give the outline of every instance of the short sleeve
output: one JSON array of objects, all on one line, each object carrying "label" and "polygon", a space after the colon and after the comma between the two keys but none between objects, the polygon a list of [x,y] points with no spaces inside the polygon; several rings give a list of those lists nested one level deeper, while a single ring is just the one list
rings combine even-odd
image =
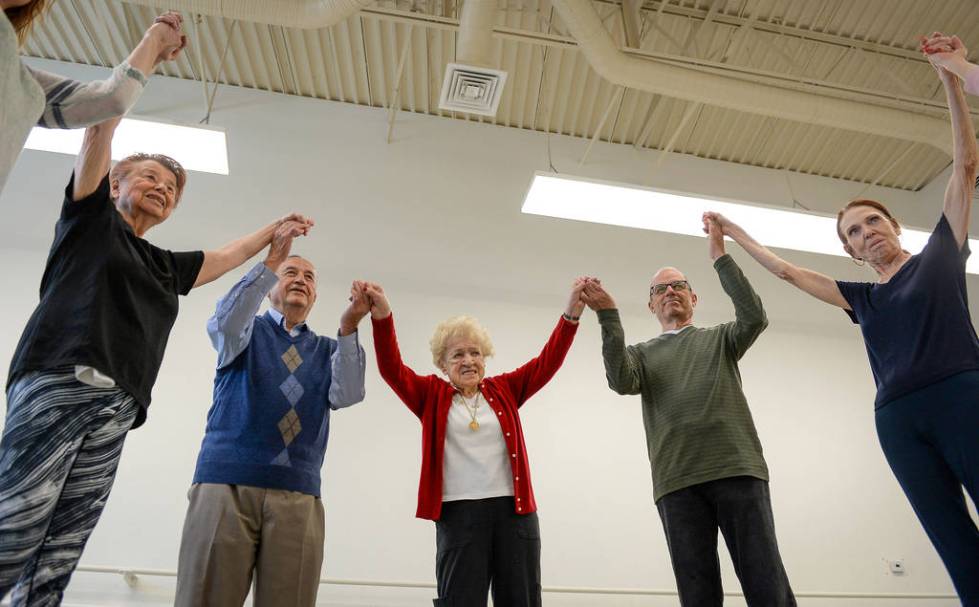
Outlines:
[{"label": "short sleeve", "polygon": [[74,189],[74,170],[66,187],[60,218],[64,220],[71,219],[83,213],[87,214],[103,212],[108,208],[112,207],[109,173],[107,173],[94,191],[83,199],[77,201],[73,201]]},{"label": "short sleeve", "polygon": [[175,277],[175,290],[178,295],[187,295],[193,287],[197,279],[204,260],[204,251],[192,251],[190,252],[168,252],[173,273]]},{"label": "short sleeve", "polygon": [[929,257],[936,255],[940,255],[943,259],[947,256],[950,258],[956,258],[959,263],[964,267],[967,260],[971,253],[968,243],[968,236],[960,249],[956,243],[954,234],[946,216],[943,212],[925,247],[921,253],[922,256]]},{"label": "short sleeve", "polygon": [[864,282],[858,282],[836,281],[839,290],[851,309],[845,311],[854,324],[859,324],[867,305],[872,284]]}]

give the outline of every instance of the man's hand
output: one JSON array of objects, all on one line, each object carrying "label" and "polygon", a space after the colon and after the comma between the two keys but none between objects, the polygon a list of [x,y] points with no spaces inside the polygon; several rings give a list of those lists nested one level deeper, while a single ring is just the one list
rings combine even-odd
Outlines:
[{"label": "man's hand", "polygon": [[725,254],[724,235],[722,223],[727,221],[723,216],[718,213],[712,212],[705,212],[702,217],[703,223],[703,230],[708,236],[708,241],[709,255],[712,260],[716,260]]},{"label": "man's hand", "polygon": [[276,222],[268,253],[264,262],[269,269],[276,272],[281,264],[288,258],[294,238],[307,235],[313,224],[312,220],[300,214],[294,213],[281,219]]},{"label": "man's hand", "polygon": [[366,292],[366,287],[367,283],[363,281],[354,281],[351,288],[350,303],[342,315],[340,321],[340,335],[349,335],[356,331],[360,321],[371,311],[371,301]]},{"label": "man's hand", "polygon": [[599,280],[593,278],[584,285],[581,297],[583,302],[592,310],[596,311],[607,309],[614,309],[617,307],[614,300],[601,285]]},{"label": "man's hand", "polygon": [[370,301],[370,311],[372,318],[380,320],[388,317],[392,312],[390,304],[381,286],[378,283],[364,282],[364,291]]},{"label": "man's hand", "polygon": [[161,62],[175,60],[186,46],[187,38],[182,29],[182,17],[179,13],[168,11],[155,18],[154,23],[147,30],[144,35],[144,39],[155,45],[157,52],[154,66]]}]

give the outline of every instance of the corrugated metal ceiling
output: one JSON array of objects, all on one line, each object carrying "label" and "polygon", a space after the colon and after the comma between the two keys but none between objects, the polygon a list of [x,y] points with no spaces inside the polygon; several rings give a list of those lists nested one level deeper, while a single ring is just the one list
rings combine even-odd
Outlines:
[{"label": "corrugated metal ceiling", "polygon": [[[345,21],[321,30],[301,30],[185,14],[192,47],[178,62],[161,66],[161,74],[208,81],[336,101],[387,108],[568,135],[656,150],[670,150],[702,157],[917,190],[928,182],[950,162],[942,152],[920,144],[753,115],[618,87],[603,80],[590,67],[547,0],[498,0],[496,65],[510,74],[495,118],[476,118],[437,109],[444,64],[454,59],[459,5],[455,0],[380,1]],[[979,47],[979,7],[974,0],[734,0],[647,0],[642,7],[642,43],[632,51],[654,61],[669,61],[700,70],[719,70],[748,79],[944,116],[944,95],[931,67],[916,52],[916,35],[936,30],[958,33],[969,47]],[[123,60],[155,15],[152,9],[110,0],[59,0],[26,46],[28,55],[96,65],[111,66]],[[593,2],[618,44],[624,45],[622,9],[618,2],[603,0]],[[403,73],[397,71],[404,52]]]}]

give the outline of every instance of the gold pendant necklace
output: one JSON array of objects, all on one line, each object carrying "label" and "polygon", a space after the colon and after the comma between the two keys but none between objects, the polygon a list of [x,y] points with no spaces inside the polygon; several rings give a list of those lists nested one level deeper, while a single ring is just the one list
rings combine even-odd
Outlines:
[{"label": "gold pendant necklace", "polygon": [[473,399],[471,406],[466,397],[460,393],[460,395],[467,410],[471,418],[469,425],[470,430],[474,432],[478,430],[480,426],[476,418],[478,407],[479,393],[478,391]]}]

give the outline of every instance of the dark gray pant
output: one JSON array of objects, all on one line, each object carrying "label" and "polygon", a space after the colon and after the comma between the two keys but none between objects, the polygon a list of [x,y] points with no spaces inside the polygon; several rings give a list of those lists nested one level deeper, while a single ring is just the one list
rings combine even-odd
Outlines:
[{"label": "dark gray pant", "polygon": [[436,521],[437,541],[436,569],[438,598],[434,600],[435,607],[477,607],[487,605],[488,592],[491,586],[494,607],[541,607],[540,537],[537,513],[522,515],[516,513],[514,500],[511,496],[486,499],[449,501],[443,504],[440,520]]},{"label": "dark gray pant", "polygon": [[665,495],[657,503],[667,540],[681,603],[685,607],[709,607],[723,605],[723,594],[717,549],[718,528],[723,535],[748,605],[762,607],[794,607],[796,602],[788,581],[777,546],[768,483],[756,478],[743,476],[716,480],[688,487]]}]

